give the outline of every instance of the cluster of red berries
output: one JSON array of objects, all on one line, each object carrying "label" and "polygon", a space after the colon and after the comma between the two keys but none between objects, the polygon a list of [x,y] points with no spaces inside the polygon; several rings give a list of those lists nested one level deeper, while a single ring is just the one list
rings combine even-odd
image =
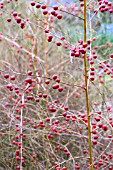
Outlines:
[{"label": "cluster of red berries", "polygon": [[[107,11],[109,11],[109,13],[113,13],[113,6],[112,2],[111,2],[107,0],[101,1],[103,0],[98,0],[99,7],[99,11],[103,13]],[[97,11],[95,8],[94,13],[98,13],[98,9]]]},{"label": "cluster of red berries", "polygon": [[59,10],[58,9],[58,6],[53,6],[53,11],[50,12],[47,10],[47,6],[44,4],[41,5],[40,3],[36,3],[35,1],[32,1],[30,2],[31,6],[35,6],[37,8],[41,8],[43,11],[44,16],[45,15],[49,14],[50,16],[50,14],[58,18],[58,19],[62,19],[62,15],[55,11]]}]

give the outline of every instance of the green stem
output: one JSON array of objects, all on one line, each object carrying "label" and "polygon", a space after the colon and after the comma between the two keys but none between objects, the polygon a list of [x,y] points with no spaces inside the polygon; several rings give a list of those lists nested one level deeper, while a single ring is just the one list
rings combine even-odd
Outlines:
[{"label": "green stem", "polygon": [[[88,148],[89,152],[89,158],[90,166],[90,170],[93,170],[93,166],[92,155],[92,146],[91,131],[91,123],[90,112],[89,101],[88,86],[88,73],[87,62],[87,58],[85,53],[84,56],[84,65],[85,79],[85,87],[86,101],[87,119],[88,117],[88,141],[89,147],[88,145],[89,149]],[[87,24],[86,24],[87,22],[87,18],[86,14],[87,8],[86,0],[84,0],[84,43],[86,43],[86,38]]]}]

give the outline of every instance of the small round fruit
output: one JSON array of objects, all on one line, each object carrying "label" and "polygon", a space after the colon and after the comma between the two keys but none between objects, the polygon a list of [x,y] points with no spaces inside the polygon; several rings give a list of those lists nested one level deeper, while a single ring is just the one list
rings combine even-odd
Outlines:
[{"label": "small round fruit", "polygon": [[62,19],[62,15],[60,14],[58,14],[57,17],[58,19]]},{"label": "small round fruit", "polygon": [[35,2],[33,1],[30,2],[31,6],[35,6]]},{"label": "small round fruit", "polygon": [[51,87],[54,89],[58,89],[59,88],[59,84],[55,84]]},{"label": "small round fruit", "polygon": [[9,74],[4,74],[4,78],[8,79],[9,78]]}]

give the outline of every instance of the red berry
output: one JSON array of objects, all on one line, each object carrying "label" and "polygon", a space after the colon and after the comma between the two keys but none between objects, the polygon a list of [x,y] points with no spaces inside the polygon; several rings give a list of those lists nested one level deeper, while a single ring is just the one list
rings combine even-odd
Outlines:
[{"label": "red berry", "polygon": [[16,17],[18,15],[17,12],[13,12],[13,16]]},{"label": "red berry", "polygon": [[57,77],[56,82],[60,83],[60,79],[58,78]]},{"label": "red berry", "polygon": [[21,150],[16,150],[16,155],[19,155],[20,151]]},{"label": "red berry", "polygon": [[62,170],[67,170],[67,168],[65,167],[63,167]]},{"label": "red berry", "polygon": [[62,19],[62,15],[60,14],[58,14],[57,17],[58,19]]},{"label": "red berry", "polygon": [[58,6],[53,6],[54,11],[55,10],[58,10]]},{"label": "red berry", "polygon": [[86,154],[88,152],[85,150],[83,150],[83,153]]},{"label": "red berry", "polygon": [[45,33],[49,33],[49,29],[45,29]]},{"label": "red berry", "polygon": [[38,98],[35,99],[37,103],[38,102],[41,100]]},{"label": "red berry", "polygon": [[95,146],[97,143],[97,142],[98,141],[94,140],[92,141]]},{"label": "red berry", "polygon": [[61,46],[63,44],[60,42],[55,43],[58,45],[56,46]]},{"label": "red berry", "polygon": [[52,78],[52,79],[56,80],[54,79],[57,79],[57,75],[53,75]]},{"label": "red berry", "polygon": [[42,5],[41,7],[42,9],[46,9],[46,5]]},{"label": "red berry", "polygon": [[47,9],[46,11],[45,9],[43,12],[44,15],[47,15],[48,13]]},{"label": "red berry", "polygon": [[45,82],[45,84],[49,84],[50,82],[51,81],[47,79]]},{"label": "red berry", "polygon": [[43,94],[43,98],[47,98],[47,94]]},{"label": "red berry", "polygon": [[35,6],[35,2],[33,1],[30,2],[31,6]]},{"label": "red berry", "polygon": [[33,98],[33,96],[27,96],[28,101],[29,100],[32,100]]},{"label": "red berry", "polygon": [[111,56],[109,57],[113,58],[113,53],[109,55]]},{"label": "red berry", "polygon": [[20,27],[23,29],[25,26],[25,22],[22,21],[20,24]]},{"label": "red berry", "polygon": [[19,170],[20,170],[20,166],[16,166],[16,169]]},{"label": "red berry", "polygon": [[90,76],[90,80],[93,81],[94,81],[95,77],[94,79],[94,76]]},{"label": "red berry", "polygon": [[64,91],[63,90],[63,87],[59,87],[58,90],[60,92]]},{"label": "red berry", "polygon": [[100,117],[96,117],[95,119],[97,122],[100,121]]},{"label": "red berry", "polygon": [[65,111],[64,113],[63,111],[62,116],[66,117],[67,113]]},{"label": "red berry", "polygon": [[98,139],[98,136],[96,135],[95,134],[94,139]]},{"label": "red berry", "polygon": [[16,19],[17,23],[21,23],[21,18],[19,17],[14,18]]},{"label": "red berry", "polygon": [[67,105],[66,107],[65,105],[64,110],[68,110],[69,109]]},{"label": "red berry", "polygon": [[28,71],[27,73],[29,76],[32,75],[32,71]]},{"label": "red berry", "polygon": [[11,76],[10,79],[11,80],[15,80],[15,76]]},{"label": "red berry", "polygon": [[84,6],[84,2],[81,2],[80,5],[82,8]]},{"label": "red berry", "polygon": [[54,89],[58,89],[59,88],[59,84],[55,84],[51,87]]},{"label": "red berry", "polygon": [[44,95],[41,93],[39,93],[38,96],[41,97]]},{"label": "red berry", "polygon": [[76,52],[75,52],[74,56],[77,57],[81,56],[80,55],[80,52],[78,51]]},{"label": "red berry", "polygon": [[9,78],[9,74],[4,74],[4,78],[7,78],[5,79]]},{"label": "red berry", "polygon": [[63,40],[66,38],[63,36],[62,35],[60,39]]},{"label": "red berry", "polygon": [[101,124],[100,122],[98,125],[99,128],[102,128],[103,126],[102,122]]},{"label": "red berry", "polygon": [[30,84],[34,81],[30,78],[27,78],[26,77],[25,82]]},{"label": "red berry", "polygon": [[41,6],[38,2],[36,5],[36,8],[40,8]]},{"label": "red berry", "polygon": [[102,127],[104,131],[107,131],[108,130],[108,126],[107,125],[103,125],[103,127]]},{"label": "red berry", "polygon": [[50,118],[48,116],[46,119],[46,122],[49,122],[50,120]]},{"label": "red berry", "polygon": [[11,22],[11,18],[7,18],[7,21],[10,22]]},{"label": "red berry", "polygon": [[51,35],[49,35],[47,40],[49,41],[47,42],[51,42],[53,38],[53,36]]}]

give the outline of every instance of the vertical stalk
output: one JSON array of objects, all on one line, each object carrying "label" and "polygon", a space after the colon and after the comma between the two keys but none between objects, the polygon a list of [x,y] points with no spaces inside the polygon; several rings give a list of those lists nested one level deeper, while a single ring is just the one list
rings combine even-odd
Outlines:
[{"label": "vertical stalk", "polygon": [[[88,143],[89,147],[88,145],[89,149],[88,148],[89,152],[89,158],[90,166],[90,170],[93,170],[93,166],[92,155],[92,146],[91,131],[91,123],[90,112],[89,101],[88,86],[88,73],[87,62],[87,58],[85,53],[84,56],[84,65],[85,79],[85,87],[86,101],[87,119],[88,117]],[[87,21],[87,15],[86,17],[87,6],[86,1],[88,0],[84,0],[84,43],[86,43],[86,38],[87,24],[86,25]]]},{"label": "vertical stalk", "polygon": [[[21,146],[20,151],[20,170],[23,170],[22,163],[22,158],[23,152],[22,154],[23,143],[22,145],[23,139],[21,134],[20,137]],[[21,108],[21,116],[20,129],[20,134],[24,133],[23,132],[23,125],[22,127],[23,123],[22,125],[23,115],[23,108]],[[22,99],[22,104],[24,104],[24,94],[23,92]]]}]

